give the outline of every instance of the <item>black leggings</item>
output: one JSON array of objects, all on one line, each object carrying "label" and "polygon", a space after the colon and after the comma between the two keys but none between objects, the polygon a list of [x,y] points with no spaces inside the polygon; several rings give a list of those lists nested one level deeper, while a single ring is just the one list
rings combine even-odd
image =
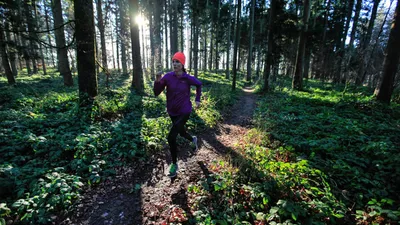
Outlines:
[{"label": "black leggings", "polygon": [[192,136],[187,133],[185,127],[185,125],[189,118],[190,114],[183,114],[185,115],[171,116],[170,117],[172,121],[172,127],[168,135],[168,141],[170,149],[172,159],[172,163],[176,164],[177,162],[177,148],[176,139],[178,134],[183,137],[190,141],[194,141],[193,140]]}]

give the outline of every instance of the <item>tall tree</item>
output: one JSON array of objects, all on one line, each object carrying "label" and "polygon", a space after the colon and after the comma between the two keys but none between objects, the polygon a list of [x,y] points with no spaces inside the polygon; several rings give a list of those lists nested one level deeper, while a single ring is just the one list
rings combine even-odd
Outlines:
[{"label": "tall tree", "polygon": [[232,21],[231,17],[232,5],[232,1],[234,0],[230,0],[228,4],[229,4],[229,8],[228,25],[227,42],[227,47],[226,66],[226,74],[225,78],[228,79],[230,79],[230,57],[231,39],[231,29]]},{"label": "tall tree", "polygon": [[193,39],[192,41],[194,42],[193,47],[193,56],[194,72],[194,76],[197,77],[198,76],[198,72],[199,54],[199,39],[198,41],[199,33],[199,13],[200,15],[198,0],[193,0],[192,4],[193,20],[194,32]]},{"label": "tall tree", "polygon": [[93,11],[93,5],[91,0],[76,0],[74,1],[76,37],[77,49],[77,68],[78,72],[79,94],[80,106],[84,106],[91,102],[92,99],[97,96],[98,91],[98,87],[97,76],[95,66],[95,29]]},{"label": "tall tree", "polygon": [[162,63],[161,59],[162,51],[161,44],[162,46],[161,39],[161,30],[162,25],[161,21],[162,7],[162,1],[160,0],[155,0],[154,13],[154,39],[155,59],[155,63],[156,69],[157,71],[161,71],[162,67]]},{"label": "tall tree", "polygon": [[301,29],[299,44],[297,52],[296,63],[295,72],[292,83],[292,88],[296,90],[302,90],[303,87],[302,82],[303,77],[304,59],[305,46],[306,46],[307,39],[308,23],[310,11],[310,0],[304,0],[303,24],[302,31]]},{"label": "tall tree", "polygon": [[119,4],[117,4],[115,12],[115,24],[116,42],[116,54],[117,68],[119,73],[121,72],[120,59],[120,50],[119,50],[121,43],[121,37],[120,26],[120,22],[121,18],[120,17],[120,13]]},{"label": "tall tree", "polygon": [[347,60],[345,68],[345,76],[348,80],[349,76],[349,72],[350,70],[349,66],[351,61],[352,61],[354,52],[353,51],[355,38],[358,25],[359,18],[362,4],[362,0],[357,0],[356,6],[355,9],[355,14],[353,18],[352,30],[351,31],[350,35],[350,39],[348,47]]},{"label": "tall tree", "polygon": [[[42,68],[43,70],[43,74],[45,75],[47,74],[46,67],[45,57],[44,56],[42,47],[42,43],[39,42],[39,50],[41,61]],[[35,27],[39,27],[38,21],[39,19],[37,14],[38,14],[36,5],[33,5],[34,11],[34,15]],[[35,37],[37,40],[40,39],[37,33],[35,33]]]},{"label": "tall tree", "polygon": [[143,90],[143,84],[141,59],[140,50],[139,28],[139,27],[138,23],[134,22],[133,18],[137,17],[139,11],[139,7],[138,0],[130,0],[130,12],[131,20],[132,22],[130,23],[131,35],[132,58],[133,62],[133,72],[132,87],[133,87],[140,92],[144,91]]},{"label": "tall tree", "polygon": [[8,57],[6,49],[6,41],[4,35],[4,26],[2,23],[2,19],[0,19],[0,52],[2,60],[2,64],[4,68],[8,82],[9,85],[15,84],[15,79],[14,77],[10,66]]},{"label": "tall tree", "polygon": [[395,77],[399,63],[400,55],[400,50],[399,52],[400,46],[400,0],[398,0],[392,24],[385,56],[383,72],[383,78],[381,83],[379,87],[375,90],[377,98],[377,100],[389,104],[390,102],[394,87],[394,83]]},{"label": "tall tree", "polygon": [[107,71],[108,67],[107,62],[107,53],[105,37],[105,28],[103,20],[103,17],[102,0],[97,0],[97,15],[98,27],[100,34],[101,50],[102,60],[102,64],[103,72]]},{"label": "tall tree", "polygon": [[241,5],[241,0],[238,0],[237,8],[236,21],[236,30],[234,47],[233,62],[233,73],[232,86],[232,90],[235,90],[236,88],[237,69],[238,57],[238,51],[240,39],[240,23]]},{"label": "tall tree", "polygon": [[165,37],[163,38],[165,43],[165,63],[166,67],[169,67],[170,58],[168,42],[168,8],[169,8],[167,2],[168,4],[169,0],[164,0],[164,33]]},{"label": "tall tree", "polygon": [[14,48],[15,48],[16,44],[16,43],[11,37],[10,30],[11,30],[9,25],[10,25],[6,20],[5,27],[7,28],[6,35],[6,40],[9,44],[10,45],[15,47],[11,48],[8,48],[10,49],[6,52],[9,54],[7,54],[9,59],[12,72],[13,76],[17,76],[18,75],[18,71],[16,65],[16,56]]},{"label": "tall tree", "polygon": [[30,58],[32,61],[33,67],[33,71],[31,71],[35,74],[38,72],[36,59],[37,57],[37,53],[36,51],[37,47],[36,43],[37,37],[35,28],[34,24],[34,20],[32,14],[32,10],[34,9],[30,8],[35,4],[35,1],[31,2],[31,0],[25,0],[24,5],[25,12],[25,16],[27,21],[27,25],[29,37],[29,46]]},{"label": "tall tree", "polygon": [[274,31],[277,6],[277,1],[279,0],[271,0],[270,5],[269,15],[268,28],[268,35],[267,46],[268,44],[267,54],[265,58],[264,69],[263,75],[264,77],[264,84],[263,91],[265,92],[269,91],[269,79],[271,72],[272,60],[274,48],[274,43],[273,45],[274,39]]},{"label": "tall tree", "polygon": [[173,18],[170,19],[170,51],[171,55],[178,51],[178,17],[177,19],[178,11],[178,0],[171,0],[170,10],[173,12],[169,15]]},{"label": "tall tree", "polygon": [[[46,36],[47,36],[48,45],[51,45],[50,25],[49,24],[49,11],[47,5],[47,0],[43,0],[44,4],[45,16],[45,20],[47,32]],[[54,67],[56,66],[52,48],[47,47],[46,50],[47,55],[50,54],[52,65]]]},{"label": "tall tree", "polygon": [[360,41],[360,59],[359,57],[360,63],[358,73],[356,79],[356,83],[357,85],[361,85],[363,81],[363,77],[365,77],[364,73],[366,73],[365,69],[366,65],[366,60],[365,55],[369,55],[366,51],[369,44],[370,44],[372,32],[374,25],[376,17],[379,4],[381,0],[376,0],[372,1],[374,2],[373,8],[371,13],[371,17],[368,23],[368,27],[367,30],[365,34]]},{"label": "tall tree", "polygon": [[67,86],[72,86],[73,84],[73,80],[69,65],[67,48],[65,44],[64,23],[62,15],[61,0],[53,0],[53,6],[52,6],[54,21],[55,36],[57,49],[58,69],[60,73],[64,80],[64,85]]},{"label": "tall tree", "polygon": [[121,58],[122,70],[123,74],[127,74],[128,73],[127,64],[127,60],[126,49],[128,36],[127,33],[127,26],[126,15],[127,17],[126,8],[126,4],[125,0],[119,0],[118,3],[119,3],[119,7],[120,13],[119,12],[120,18],[119,16],[120,22],[120,30],[121,46],[120,51],[121,49]]},{"label": "tall tree", "polygon": [[248,82],[251,80],[252,68],[253,47],[253,43],[254,27],[254,17],[255,11],[254,13],[255,7],[255,0],[251,0],[250,20],[249,41],[248,59],[247,61],[247,72],[246,81]]}]

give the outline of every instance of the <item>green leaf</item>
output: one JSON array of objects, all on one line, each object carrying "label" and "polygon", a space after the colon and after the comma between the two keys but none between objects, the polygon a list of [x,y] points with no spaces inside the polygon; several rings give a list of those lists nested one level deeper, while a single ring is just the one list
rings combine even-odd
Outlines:
[{"label": "green leaf", "polygon": [[297,221],[297,215],[296,215],[293,213],[291,213],[291,215],[294,221]]}]

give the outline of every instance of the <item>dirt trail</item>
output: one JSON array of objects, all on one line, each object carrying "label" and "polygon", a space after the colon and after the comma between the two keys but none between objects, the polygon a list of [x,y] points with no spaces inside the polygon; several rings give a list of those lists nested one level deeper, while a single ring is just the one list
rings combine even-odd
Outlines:
[{"label": "dirt trail", "polygon": [[229,110],[231,114],[224,116],[225,120],[215,128],[209,129],[198,135],[200,145],[197,154],[187,150],[189,146],[179,146],[178,160],[179,172],[177,178],[171,179],[166,176],[170,159],[168,151],[154,156],[147,162],[139,162],[133,167],[121,169],[113,181],[103,183],[92,190],[88,190],[73,217],[64,220],[61,224],[88,224],[92,225],[115,224],[121,225],[152,224],[161,224],[166,221],[172,212],[178,210],[184,210],[189,217],[191,217],[190,208],[191,196],[187,192],[188,185],[196,183],[207,175],[207,167],[215,161],[223,160],[231,147],[245,134],[252,125],[251,118],[255,108],[256,96],[250,89],[244,89],[244,93],[233,107]]}]

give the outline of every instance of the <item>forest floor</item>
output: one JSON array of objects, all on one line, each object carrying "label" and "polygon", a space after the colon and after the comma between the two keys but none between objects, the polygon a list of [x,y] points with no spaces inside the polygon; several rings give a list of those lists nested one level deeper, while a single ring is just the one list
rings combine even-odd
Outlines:
[{"label": "forest floor", "polygon": [[167,176],[170,160],[168,147],[163,151],[152,156],[146,161],[139,161],[133,166],[118,169],[116,177],[110,181],[106,181],[101,184],[86,191],[77,209],[72,216],[64,220],[61,224],[91,224],[95,225],[110,224],[168,224],[169,218],[177,214],[185,213],[188,219],[193,219],[193,211],[191,207],[195,196],[187,191],[189,186],[208,176],[210,165],[221,160],[228,161],[230,157],[234,157],[231,150],[234,146],[252,127],[252,117],[256,104],[257,97],[250,88],[245,88],[244,93],[223,117],[225,118],[216,127],[207,129],[197,135],[199,139],[199,150],[195,152],[191,151],[188,143],[178,147],[178,163],[179,169],[177,177],[172,179]]}]

